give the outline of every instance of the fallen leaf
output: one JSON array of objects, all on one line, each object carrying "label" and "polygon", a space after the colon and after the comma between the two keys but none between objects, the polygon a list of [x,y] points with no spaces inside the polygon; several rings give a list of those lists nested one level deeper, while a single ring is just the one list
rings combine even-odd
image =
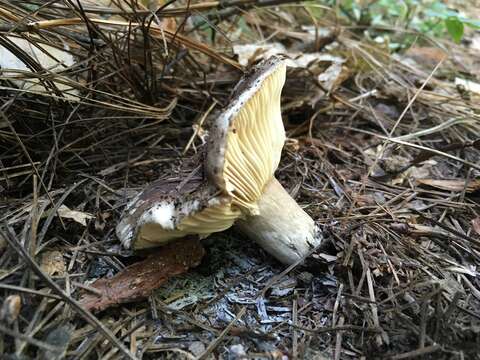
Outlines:
[{"label": "fallen leaf", "polygon": [[82,305],[89,310],[101,311],[111,306],[129,302],[137,301],[147,297],[156,289],[171,277],[185,272],[190,268],[198,265],[204,255],[204,250],[199,240],[195,237],[188,237],[168,244],[154,251],[144,260],[130,265],[112,278],[103,278],[98,280],[91,285],[92,292],[87,293],[85,292],[80,301]]},{"label": "fallen leaf", "polygon": [[[41,39],[35,36],[30,37],[28,40],[17,36],[6,36],[5,38],[12,42],[25,54],[34,59],[39,66],[50,73],[54,73],[61,72],[75,64],[75,60],[67,44],[63,44],[64,50],[44,44]],[[19,73],[31,73],[32,71],[25,63],[21,56],[14,51],[10,46],[0,46],[0,67],[2,70],[2,78],[8,79],[14,83],[20,88],[38,93],[48,93],[49,89],[45,88],[44,82],[33,76],[26,80],[20,80]],[[67,99],[77,99],[78,91],[71,87],[67,78],[63,76],[57,75],[58,81],[53,81],[56,87]],[[61,42],[57,46],[62,47]]]},{"label": "fallen leaf", "polygon": [[63,218],[67,218],[72,219],[78,223],[84,226],[88,225],[87,224],[86,220],[94,218],[92,214],[84,212],[69,209],[67,206],[63,205],[62,204],[58,210],[58,214]]},{"label": "fallen leaf", "polygon": [[472,220],[472,227],[475,232],[479,235],[480,235],[480,217],[478,217]]},{"label": "fallen leaf", "polygon": [[455,78],[455,85],[457,86],[461,86],[466,90],[473,93],[480,94],[480,84],[476,82],[470,81],[472,80],[467,80],[459,78]]},{"label": "fallen leaf", "polygon": [[8,324],[12,324],[17,318],[20,312],[22,303],[21,304],[21,299],[19,295],[11,295],[6,297],[4,301],[0,310],[0,322],[4,322]]},{"label": "fallen leaf", "polygon": [[408,173],[410,178],[417,179],[427,178],[427,177],[432,175],[433,169],[438,163],[434,160],[428,160],[420,164],[414,166],[408,165],[410,167],[404,171]]},{"label": "fallen leaf", "polygon": [[334,92],[342,83],[350,77],[350,70],[340,62],[334,62],[322,73],[318,75],[317,79],[318,81],[328,93]]},{"label": "fallen leaf", "polygon": [[266,43],[262,44],[255,44],[233,45],[233,51],[237,56],[240,64],[245,66],[259,59],[265,59],[275,55],[283,54],[289,57],[284,61],[288,67],[295,68],[305,68],[310,64],[314,62],[330,62],[336,64],[343,64],[346,60],[340,57],[318,52],[308,53],[293,51],[289,51],[280,43]]},{"label": "fallen leaf", "polygon": [[406,51],[405,55],[413,60],[422,67],[433,68],[439,63],[447,58],[447,53],[443,50],[439,48],[433,47],[411,47]]},{"label": "fallen leaf", "polygon": [[62,253],[59,251],[47,251],[42,254],[40,265],[41,269],[46,273],[51,276],[52,275],[57,274],[61,276],[65,274],[66,269],[65,264]]},{"label": "fallen leaf", "polygon": [[465,190],[467,193],[471,193],[480,190],[480,180],[472,180],[467,183],[464,179],[441,180],[433,179],[416,179],[417,183],[433,187],[444,190],[458,192]]},{"label": "fallen leaf", "polygon": [[5,240],[1,234],[0,235],[0,252],[1,254],[2,250],[6,248],[7,244]]},{"label": "fallen leaf", "polygon": [[408,223],[409,229],[409,233],[416,236],[430,236],[434,235],[447,236],[449,235],[449,233],[442,229],[437,228],[439,227],[434,227],[425,225],[410,223]]},{"label": "fallen leaf", "polygon": [[278,43],[266,43],[264,44],[252,44],[238,45],[234,45],[233,48],[234,53],[238,56],[238,60],[241,65],[246,66],[252,61],[256,60],[256,58],[267,58],[271,56],[286,52],[285,48],[282,44]]}]

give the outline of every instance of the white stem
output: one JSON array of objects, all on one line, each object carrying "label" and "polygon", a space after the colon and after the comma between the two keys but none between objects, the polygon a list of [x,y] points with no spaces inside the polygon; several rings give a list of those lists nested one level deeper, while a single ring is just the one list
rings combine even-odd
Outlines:
[{"label": "white stem", "polygon": [[263,194],[258,202],[259,211],[259,215],[251,216],[243,220],[238,220],[236,223],[240,230],[266,250],[270,254],[283,263],[290,265],[303,257],[313,248],[321,243],[322,238],[315,225],[313,220],[295,201],[274,177],[265,187]]}]

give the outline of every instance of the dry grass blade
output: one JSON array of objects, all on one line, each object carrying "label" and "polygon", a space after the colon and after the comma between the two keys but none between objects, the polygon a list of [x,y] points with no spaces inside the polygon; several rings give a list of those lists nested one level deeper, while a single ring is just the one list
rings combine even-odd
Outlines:
[{"label": "dry grass blade", "polygon": [[[218,61],[232,66],[242,70],[242,67],[235,61],[224,55],[218,53],[206,45],[199,43],[179,34],[160,27],[156,25],[152,24],[149,28],[153,35],[159,39],[160,39],[164,36],[170,41],[178,45],[182,45],[192,50],[198,51],[203,53]],[[18,27],[12,26],[10,30],[17,32],[37,32],[41,30],[47,30],[59,27],[64,27],[85,24],[85,18],[63,18],[65,19],[46,20],[28,23],[25,27]],[[107,25],[128,28],[135,28],[141,26],[141,24],[132,22],[118,21],[99,19],[93,19],[89,18],[88,22],[100,25]]]},{"label": "dry grass blade", "polygon": [[52,291],[62,298],[62,299],[73,308],[87,321],[97,328],[104,336],[116,346],[123,355],[132,360],[136,359],[136,357],[130,353],[128,349],[116,338],[106,326],[87,310],[82,307],[77,301],[69,297],[56,283],[52,281],[50,277],[44,273],[38,265],[30,256],[27,252],[8,231],[8,226],[6,226],[8,232],[4,233],[0,233],[0,235],[4,237],[12,249],[16,251],[39,277],[48,284]]}]

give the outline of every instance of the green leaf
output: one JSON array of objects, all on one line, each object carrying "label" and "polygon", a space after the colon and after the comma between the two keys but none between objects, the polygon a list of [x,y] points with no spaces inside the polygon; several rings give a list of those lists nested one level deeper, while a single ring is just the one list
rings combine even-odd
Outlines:
[{"label": "green leaf", "polygon": [[456,17],[448,17],[445,21],[445,23],[447,30],[449,34],[456,43],[460,43],[461,40],[463,36],[464,30],[464,24]]}]

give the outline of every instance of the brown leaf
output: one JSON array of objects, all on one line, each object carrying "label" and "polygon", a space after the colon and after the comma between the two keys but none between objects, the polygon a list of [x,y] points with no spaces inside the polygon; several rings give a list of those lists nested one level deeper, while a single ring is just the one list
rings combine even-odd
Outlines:
[{"label": "brown leaf", "polygon": [[177,24],[175,18],[171,17],[172,18],[164,18],[161,23],[163,27],[167,30],[171,32],[175,32],[177,27]]},{"label": "brown leaf", "polygon": [[448,57],[447,53],[443,50],[439,48],[431,47],[411,47],[406,51],[406,56],[411,58],[420,65],[428,68],[432,68],[436,66],[440,62],[444,60]]},{"label": "brown leaf", "polygon": [[334,63],[329,66],[326,70],[317,77],[318,82],[323,86],[324,90],[330,93],[334,92],[340,85],[350,77],[351,73],[348,67],[343,65],[340,63]]},{"label": "brown leaf", "polygon": [[94,218],[94,216],[88,213],[69,209],[66,205],[61,205],[59,209],[57,211],[58,215],[62,217],[63,218],[68,218],[73,220],[84,226],[87,226],[87,220],[90,219]]},{"label": "brown leaf", "polygon": [[480,235],[480,217],[478,217],[472,220],[472,227],[475,232],[479,235]]},{"label": "brown leaf", "polygon": [[65,274],[66,269],[65,264],[62,253],[59,251],[48,251],[43,253],[41,259],[40,266],[43,271],[49,275],[59,274],[60,276]]},{"label": "brown leaf", "polygon": [[474,192],[480,189],[480,180],[472,180],[468,182],[466,186],[465,185],[466,180],[462,179],[445,180],[429,179],[417,179],[417,182],[420,184],[426,185],[440,189],[444,190],[451,191],[459,192],[464,190],[468,193]]},{"label": "brown leaf", "polygon": [[0,254],[3,252],[1,251],[7,247],[7,244],[5,240],[1,234],[0,235]]},{"label": "brown leaf", "polygon": [[133,302],[147,297],[156,289],[164,283],[171,277],[185,272],[190,268],[198,265],[204,255],[204,250],[199,240],[195,237],[187,237],[168,244],[160,248],[153,251],[145,260],[132,264],[113,277],[108,279],[99,279],[90,286],[98,293],[85,293],[80,300],[81,304],[88,310],[101,311],[111,306],[129,302]]},{"label": "brown leaf", "polygon": [[0,309],[0,321],[5,322],[8,324],[12,324],[17,318],[20,312],[22,303],[19,295],[11,295],[6,297]]}]

